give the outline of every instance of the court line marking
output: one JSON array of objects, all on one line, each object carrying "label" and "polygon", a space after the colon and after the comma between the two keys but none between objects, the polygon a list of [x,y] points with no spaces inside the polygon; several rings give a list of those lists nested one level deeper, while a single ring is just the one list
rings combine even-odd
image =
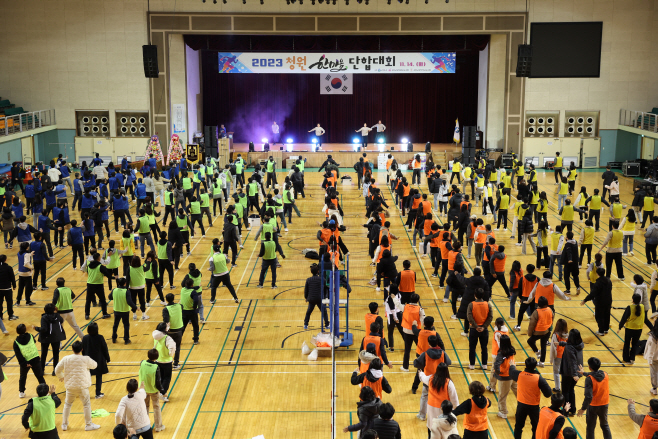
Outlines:
[{"label": "court line marking", "polygon": [[176,429],[171,439],[175,439],[180,429],[184,419],[186,419],[185,417],[190,405],[192,399],[195,394],[202,375],[201,373],[198,373],[199,375],[192,391],[189,396],[188,400],[180,418]]}]

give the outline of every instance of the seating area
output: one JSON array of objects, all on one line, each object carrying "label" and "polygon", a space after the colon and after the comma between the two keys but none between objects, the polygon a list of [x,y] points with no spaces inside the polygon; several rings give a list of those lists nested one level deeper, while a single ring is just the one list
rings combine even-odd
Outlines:
[{"label": "seating area", "polygon": [[31,112],[21,107],[17,107],[7,99],[0,98],[0,136],[4,136],[45,126],[54,124],[54,110],[44,110]]}]

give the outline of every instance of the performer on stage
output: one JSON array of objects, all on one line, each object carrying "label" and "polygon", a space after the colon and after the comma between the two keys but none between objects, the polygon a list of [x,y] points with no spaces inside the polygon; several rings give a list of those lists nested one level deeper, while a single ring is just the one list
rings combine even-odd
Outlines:
[{"label": "performer on stage", "polygon": [[274,120],[272,127],[271,126],[272,132],[272,146],[278,142],[279,142],[280,136],[280,129],[277,123]]},{"label": "performer on stage", "polygon": [[314,134],[317,140],[318,148],[321,148],[322,142],[322,137],[323,135],[326,131],[321,127],[319,123],[318,122],[317,126],[308,131],[310,134],[310,132],[314,132]]},{"label": "performer on stage", "polygon": [[354,131],[356,132],[360,132],[362,137],[362,139],[361,144],[364,149],[364,151],[367,147],[368,139],[368,135],[372,128],[369,128],[365,122],[364,126],[357,130]]},{"label": "performer on stage", "polygon": [[384,134],[383,134],[386,128],[386,127],[382,122],[380,119],[376,125],[375,125],[370,129],[377,129],[376,141],[378,144],[380,139],[384,139]]}]

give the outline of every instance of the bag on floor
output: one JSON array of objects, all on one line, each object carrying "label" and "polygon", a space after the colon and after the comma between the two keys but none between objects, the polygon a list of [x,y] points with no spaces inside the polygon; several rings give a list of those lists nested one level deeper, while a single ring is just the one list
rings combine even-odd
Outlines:
[{"label": "bag on floor", "polygon": [[302,250],[302,253],[306,258],[314,260],[319,260],[320,258],[318,253],[316,250],[309,248]]},{"label": "bag on floor", "polygon": [[308,360],[311,361],[316,361],[318,358],[318,351],[319,350],[315,349],[308,355]]},{"label": "bag on floor", "polygon": [[302,354],[305,355],[309,355],[311,352],[311,350],[307,344],[305,340],[302,345]]}]

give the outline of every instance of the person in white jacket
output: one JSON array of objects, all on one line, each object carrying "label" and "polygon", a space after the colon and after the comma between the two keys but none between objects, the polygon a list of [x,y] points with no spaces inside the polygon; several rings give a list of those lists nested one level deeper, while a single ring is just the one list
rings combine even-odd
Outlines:
[{"label": "person in white jacket", "polygon": [[153,330],[152,336],[154,340],[154,348],[158,350],[159,356],[157,361],[160,371],[161,384],[165,393],[160,395],[160,399],[165,402],[169,402],[167,395],[172,376],[172,364],[176,349],[176,343],[171,337],[167,335],[168,327],[168,323],[160,322],[154,332]]},{"label": "person in white jacket", "polygon": [[68,422],[72,404],[76,398],[80,398],[83,405],[83,409],[86,425],[84,430],[89,431],[99,429],[100,425],[92,423],[89,389],[92,383],[91,380],[90,370],[97,368],[97,363],[89,357],[82,355],[83,345],[81,341],[77,341],[72,344],[73,355],[66,356],[60,361],[55,369],[56,376],[64,383],[66,390],[66,396],[63,409],[62,418],[62,431],[68,430]]},{"label": "person in white jacket", "polygon": [[651,384],[652,388],[650,392],[653,395],[658,395],[658,325],[654,325],[653,329],[650,332],[646,344],[643,357],[647,360],[650,370]]},{"label": "person in white jacket", "polygon": [[130,379],[126,387],[129,394],[122,398],[115,413],[115,420],[116,424],[124,424],[129,430],[132,429],[139,436],[152,438],[151,425],[148,410],[145,402],[147,395],[144,386],[144,382],[140,388],[136,379]]},{"label": "person in white jacket", "polygon": [[433,419],[430,427],[431,439],[446,439],[452,435],[460,436],[457,427],[457,418],[451,413],[453,409],[453,404],[449,401],[445,400],[441,405],[441,409],[443,414]]}]

